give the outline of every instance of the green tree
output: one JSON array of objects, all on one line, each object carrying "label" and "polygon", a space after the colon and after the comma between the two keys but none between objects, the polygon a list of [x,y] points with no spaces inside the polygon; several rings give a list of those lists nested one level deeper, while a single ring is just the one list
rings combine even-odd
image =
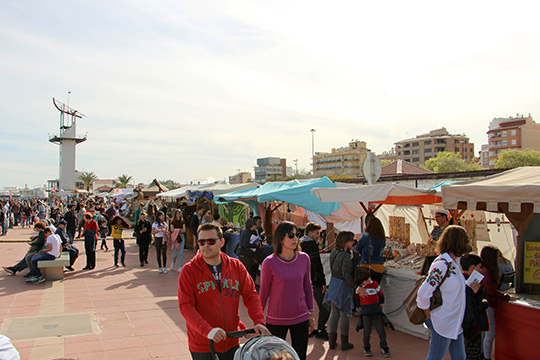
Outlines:
[{"label": "green tree", "polygon": [[506,169],[519,167],[526,166],[540,166],[540,152],[533,150],[524,150],[510,149],[501,151],[495,163],[495,168],[500,169]]},{"label": "green tree", "polygon": [[383,167],[392,163],[394,160],[387,159],[383,159],[382,161],[381,159],[381,167]]},{"label": "green tree", "polygon": [[92,184],[92,183],[98,179],[98,176],[93,172],[81,172],[78,177],[85,185],[86,190],[89,191]]},{"label": "green tree", "polygon": [[467,163],[461,158],[459,154],[455,153],[447,152],[439,152],[435,158],[432,158],[426,161],[423,167],[434,172],[439,173],[459,172],[468,171],[479,170],[480,168],[479,164],[474,162],[472,163]]},{"label": "green tree", "polygon": [[126,188],[129,183],[132,179],[132,176],[128,176],[128,175],[123,174],[117,178],[117,182],[116,187],[121,188]]}]

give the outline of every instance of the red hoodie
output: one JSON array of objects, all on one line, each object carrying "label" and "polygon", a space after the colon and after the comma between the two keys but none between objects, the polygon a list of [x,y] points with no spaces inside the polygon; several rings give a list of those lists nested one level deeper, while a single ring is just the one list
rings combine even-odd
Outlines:
[{"label": "red hoodie", "polygon": [[[221,253],[222,266],[221,291],[203,257],[198,251],[193,259],[183,266],[179,277],[178,294],[178,300],[180,311],[186,321],[188,334],[189,350],[193,352],[210,352],[208,334],[212,329],[218,327],[223,329],[227,332],[241,330],[247,328],[239,319],[239,300],[241,296],[251,318],[255,324],[264,324],[264,313],[252,279],[241,262]],[[217,343],[215,347],[217,352],[225,352],[240,343],[238,339],[228,338],[224,341]]]}]

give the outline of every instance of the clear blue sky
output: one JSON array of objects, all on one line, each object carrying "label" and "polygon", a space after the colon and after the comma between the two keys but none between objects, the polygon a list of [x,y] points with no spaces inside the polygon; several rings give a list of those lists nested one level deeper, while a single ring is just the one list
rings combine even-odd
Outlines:
[{"label": "clear blue sky", "polygon": [[70,105],[88,116],[78,123],[78,133],[88,133],[88,141],[77,147],[77,170],[94,172],[101,178],[115,178],[122,174],[132,175],[137,182],[147,182],[154,178],[185,181],[212,176],[219,180],[239,170],[251,171],[258,157],[274,156],[285,157],[291,165],[299,158],[299,168],[309,169],[311,150],[311,128],[315,128],[315,148],[318,152],[345,145],[353,138],[363,140],[377,153],[391,149],[393,142],[445,126],[451,133],[466,133],[479,151],[491,118],[527,113],[540,119],[540,33],[537,2],[458,1],[450,3],[427,1],[402,2],[322,1],[49,1],[3,1],[0,10],[0,102],[0,156],[3,162],[0,186],[37,185],[58,177],[58,146],[48,142],[48,135],[58,131],[59,118],[51,97],[67,102],[67,92],[71,90]]}]

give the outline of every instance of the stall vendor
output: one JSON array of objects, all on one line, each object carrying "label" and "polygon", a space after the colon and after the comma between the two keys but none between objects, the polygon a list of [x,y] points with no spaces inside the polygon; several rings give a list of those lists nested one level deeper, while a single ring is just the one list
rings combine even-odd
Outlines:
[{"label": "stall vendor", "polygon": [[440,209],[435,211],[435,220],[437,224],[432,231],[430,235],[429,241],[433,244],[437,242],[445,229],[449,224],[449,214],[448,210]]}]

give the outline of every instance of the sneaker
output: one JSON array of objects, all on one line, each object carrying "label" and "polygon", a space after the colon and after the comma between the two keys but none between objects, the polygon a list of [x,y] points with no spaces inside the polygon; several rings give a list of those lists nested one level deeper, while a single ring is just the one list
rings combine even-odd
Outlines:
[{"label": "sneaker", "polygon": [[163,268],[159,268],[159,272],[158,270],[159,273],[163,273]]},{"label": "sneaker", "polygon": [[25,282],[33,282],[37,280],[39,278],[36,276],[32,276],[28,277],[26,280],[25,278]]},{"label": "sneaker", "polygon": [[389,348],[387,347],[385,347],[381,349],[383,356],[383,357],[387,358],[391,356],[390,355]]},{"label": "sneaker", "polygon": [[126,267],[125,262],[123,262],[121,263],[123,267]]},{"label": "sneaker", "polygon": [[170,271],[174,271],[174,267],[172,264],[170,267]]},{"label": "sneaker", "polygon": [[163,273],[166,274],[168,273],[168,269],[167,271],[166,267],[163,268]]},{"label": "sneaker", "polygon": [[22,277],[24,278],[28,278],[32,276],[30,272],[26,274]]},{"label": "sneaker", "polygon": [[371,351],[370,347],[365,347],[364,350],[364,356],[368,357],[372,357],[373,355]]},{"label": "sneaker", "polygon": [[11,267],[3,267],[4,270],[11,275],[15,275],[16,271]]},{"label": "sneaker", "polygon": [[147,264],[148,264],[148,260],[145,260],[144,263]]},{"label": "sneaker", "polygon": [[66,266],[66,270],[67,269],[70,271],[74,271],[75,269],[71,266]]},{"label": "sneaker", "polygon": [[143,267],[144,266],[144,262],[141,262],[140,265],[140,267]]},{"label": "sneaker", "polygon": [[35,284],[38,284],[44,282],[45,280],[46,279],[42,276],[41,276],[37,278],[36,281],[32,282]]},{"label": "sneaker", "polygon": [[114,267],[118,268],[120,266],[116,263],[115,262]]},{"label": "sneaker", "polygon": [[315,335],[316,338],[319,339],[328,340],[328,334],[326,330],[318,330],[316,334]]}]

